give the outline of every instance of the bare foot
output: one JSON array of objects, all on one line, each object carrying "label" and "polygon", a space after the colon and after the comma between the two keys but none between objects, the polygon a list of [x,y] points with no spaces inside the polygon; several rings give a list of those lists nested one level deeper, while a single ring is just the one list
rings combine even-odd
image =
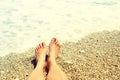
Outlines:
[{"label": "bare foot", "polygon": [[50,43],[49,46],[49,54],[48,55],[50,59],[56,59],[58,56],[58,54],[60,50],[60,45],[57,39],[56,38],[52,38]]},{"label": "bare foot", "polygon": [[36,59],[37,61],[37,66],[39,64],[43,66],[44,68],[46,64],[45,57],[46,59],[46,44],[43,42],[37,46],[35,52]]}]

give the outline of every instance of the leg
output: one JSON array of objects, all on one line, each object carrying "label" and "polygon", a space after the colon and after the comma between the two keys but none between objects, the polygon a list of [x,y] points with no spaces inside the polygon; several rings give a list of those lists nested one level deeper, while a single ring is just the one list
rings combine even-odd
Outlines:
[{"label": "leg", "polygon": [[37,62],[37,65],[33,72],[29,75],[27,80],[45,80],[44,74],[44,70],[46,62],[45,63],[46,51],[46,47],[45,43],[42,43],[38,45],[35,51],[36,58]]},{"label": "leg", "polygon": [[48,59],[47,63],[48,61],[47,66],[49,70],[46,80],[67,80],[66,74],[60,69],[55,60],[57,58],[60,48],[60,46],[58,42],[54,37],[51,41],[49,46],[49,50],[50,50],[48,55],[49,55]]}]

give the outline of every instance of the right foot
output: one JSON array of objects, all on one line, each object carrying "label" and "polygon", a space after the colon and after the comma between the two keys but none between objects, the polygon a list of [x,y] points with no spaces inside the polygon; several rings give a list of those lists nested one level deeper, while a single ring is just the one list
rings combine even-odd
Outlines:
[{"label": "right foot", "polygon": [[48,55],[50,59],[56,59],[58,56],[58,54],[60,50],[60,45],[57,39],[56,38],[52,38],[52,39],[49,45],[49,54]]}]

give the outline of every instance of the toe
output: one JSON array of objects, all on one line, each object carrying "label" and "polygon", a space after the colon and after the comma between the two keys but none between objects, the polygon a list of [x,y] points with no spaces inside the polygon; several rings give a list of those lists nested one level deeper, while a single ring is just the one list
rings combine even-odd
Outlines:
[{"label": "toe", "polygon": [[52,43],[56,42],[56,38],[52,38],[51,40],[51,44]]},{"label": "toe", "polygon": [[59,42],[56,38],[55,44],[59,44]]},{"label": "toe", "polygon": [[55,44],[59,47],[60,47],[59,41],[58,43]]},{"label": "toe", "polygon": [[42,42],[42,47],[45,48],[46,46],[45,42]]},{"label": "toe", "polygon": [[40,49],[42,47],[42,43],[40,43],[39,46]]},{"label": "toe", "polygon": [[37,47],[35,50],[35,54],[37,51]]},{"label": "toe", "polygon": [[37,52],[39,47],[38,45],[35,50],[35,52]]}]

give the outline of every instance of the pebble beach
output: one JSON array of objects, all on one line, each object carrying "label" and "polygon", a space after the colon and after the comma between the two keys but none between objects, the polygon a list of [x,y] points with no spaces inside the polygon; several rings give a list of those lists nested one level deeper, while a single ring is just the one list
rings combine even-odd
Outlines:
[{"label": "pebble beach", "polygon": [[[69,80],[120,80],[120,31],[116,30],[112,31],[104,31],[92,33],[84,37],[76,42],[66,42],[61,44],[61,48],[59,56],[57,60],[57,62],[60,67],[67,75]],[[0,58],[0,80],[26,80],[27,76],[34,70],[34,66],[31,62],[35,59],[34,54],[34,49],[36,48],[31,48],[28,50],[24,51],[24,52],[19,54],[17,53],[11,53],[5,56],[1,57]]]}]

